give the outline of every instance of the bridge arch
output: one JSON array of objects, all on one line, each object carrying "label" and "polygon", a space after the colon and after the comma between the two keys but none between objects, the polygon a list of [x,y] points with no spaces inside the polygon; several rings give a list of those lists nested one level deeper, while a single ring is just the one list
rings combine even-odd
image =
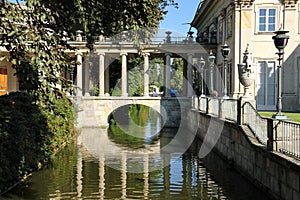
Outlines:
[{"label": "bridge arch", "polygon": [[80,112],[78,112],[78,127],[101,127],[105,128],[109,125],[108,122],[109,115],[115,110],[125,105],[134,104],[139,104],[147,106],[153,109],[158,112],[161,116],[164,123],[165,127],[178,127],[180,123],[181,117],[181,112],[183,108],[190,107],[191,102],[189,98],[171,97],[167,98],[155,97],[96,97],[93,96],[89,97],[80,97],[77,99]]}]

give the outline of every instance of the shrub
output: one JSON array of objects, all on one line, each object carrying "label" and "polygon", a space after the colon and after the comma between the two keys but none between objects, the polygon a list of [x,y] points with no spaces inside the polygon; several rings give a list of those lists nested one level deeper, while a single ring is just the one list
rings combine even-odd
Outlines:
[{"label": "shrub", "polygon": [[37,169],[39,165],[49,161],[50,157],[65,143],[71,140],[74,133],[74,116],[72,110],[72,106],[70,102],[65,96],[55,99],[52,109],[44,108],[40,107],[28,94],[17,92],[0,97],[0,191],[5,190],[7,186],[10,186],[32,171]]}]

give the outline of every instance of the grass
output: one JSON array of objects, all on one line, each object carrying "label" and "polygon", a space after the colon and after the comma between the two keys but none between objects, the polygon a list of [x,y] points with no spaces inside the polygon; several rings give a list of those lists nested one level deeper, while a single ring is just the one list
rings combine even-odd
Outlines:
[{"label": "grass", "polygon": [[[283,112],[283,114],[287,116],[287,118],[295,122],[296,122],[300,123],[300,112]],[[276,114],[276,112],[259,112],[259,114],[263,117],[269,117],[271,118],[273,114]]]}]

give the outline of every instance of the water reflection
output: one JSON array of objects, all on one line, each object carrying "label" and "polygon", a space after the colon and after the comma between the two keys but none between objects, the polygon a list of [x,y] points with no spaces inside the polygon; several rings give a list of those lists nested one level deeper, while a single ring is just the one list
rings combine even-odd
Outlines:
[{"label": "water reflection", "polygon": [[[214,199],[218,200],[225,199],[230,199],[234,200],[241,199],[247,200],[258,199],[264,200],[268,198],[264,194],[256,189],[228,166],[225,162],[212,152],[208,156],[200,160],[196,155],[202,143],[197,139],[186,153],[182,154],[174,148],[169,148],[168,151],[163,151],[164,147],[170,144],[177,130],[171,129],[164,129],[157,137],[153,137],[153,133],[141,133],[145,136],[151,136],[151,141],[141,140],[143,141],[135,140],[136,143],[140,141],[142,145],[135,145],[126,139],[126,134],[119,134],[110,130],[90,128],[83,128],[77,140],[76,144],[71,145],[55,157],[51,166],[43,170],[36,173],[26,181],[1,198],[0,199],[48,199],[52,200],[65,199],[174,199],[182,199],[186,200],[193,199],[198,199],[207,200]],[[143,127],[153,127],[155,133],[159,121],[156,123],[150,120],[157,120],[157,119],[149,117]],[[184,139],[180,139],[176,142],[180,143]]]},{"label": "water reflection", "polygon": [[[247,200],[258,199],[267,199],[263,194],[247,182],[238,174],[231,170],[227,164],[215,154],[211,153],[204,160],[200,160],[195,154],[199,145],[198,141],[195,142],[189,151],[180,156],[175,153],[167,154],[156,154],[141,152],[137,157],[131,156],[130,151],[116,154],[100,148],[96,148],[99,152],[95,155],[95,150],[87,149],[85,141],[92,141],[81,136],[81,144],[72,148],[64,150],[54,161],[52,166],[42,171],[36,173],[25,182],[3,197],[9,199],[49,199],[53,200],[62,199],[182,199],[186,200],[191,199],[201,199],[205,200],[214,199],[243,199]],[[168,134],[162,134],[160,139],[169,140]],[[133,172],[135,167],[137,173]]]}]

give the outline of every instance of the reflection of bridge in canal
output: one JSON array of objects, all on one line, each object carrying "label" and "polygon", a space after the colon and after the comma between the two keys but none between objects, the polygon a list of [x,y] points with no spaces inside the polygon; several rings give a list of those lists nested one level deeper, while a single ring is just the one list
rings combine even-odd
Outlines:
[{"label": "reflection of bridge in canal", "polygon": [[[98,167],[99,175],[98,179],[99,185],[99,191],[94,191],[94,195],[99,199],[105,199],[107,188],[112,187],[107,179],[114,179],[106,174],[107,167],[115,169],[120,181],[119,190],[120,196],[116,199],[126,199],[131,191],[129,185],[133,174],[139,174],[140,184],[139,198],[148,199],[151,191],[155,190],[155,195],[159,195],[167,191],[172,193],[180,195],[186,192],[194,184],[200,180],[202,187],[210,188],[211,193],[206,195],[219,198],[223,196],[222,192],[211,178],[206,169],[198,163],[194,162],[188,163],[182,159],[182,152],[177,152],[173,148],[174,152],[162,152],[164,146],[169,144],[172,139],[168,136],[160,138],[157,142],[142,149],[131,149],[112,142],[108,136],[106,129],[86,128],[82,128],[81,133],[78,138],[78,143],[80,147],[79,157],[77,161],[77,197],[84,198],[86,194],[84,194],[84,180],[95,179],[95,177],[86,177],[90,174],[86,174],[84,168],[85,159],[98,163]],[[150,175],[152,172],[159,173],[157,180]],[[187,175],[196,173],[198,177]],[[179,171],[174,172],[174,168],[179,168]],[[154,185],[159,186],[158,188],[150,188]]]}]

